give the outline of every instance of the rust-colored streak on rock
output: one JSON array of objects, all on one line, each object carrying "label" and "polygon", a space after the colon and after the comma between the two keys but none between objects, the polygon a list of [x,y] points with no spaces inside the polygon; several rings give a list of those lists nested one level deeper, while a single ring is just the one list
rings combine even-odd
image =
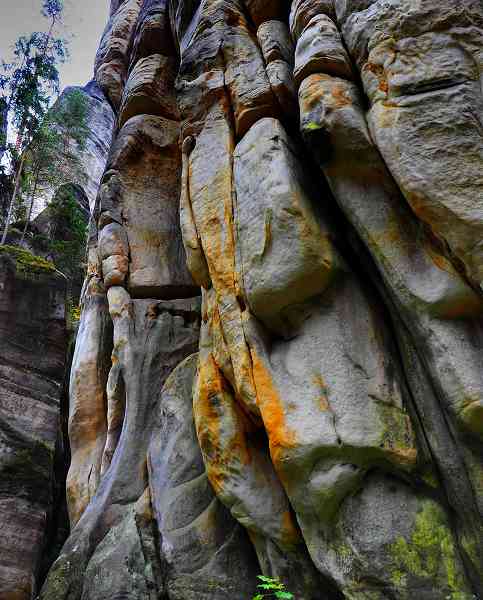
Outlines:
[{"label": "rust-colored streak on rock", "polygon": [[269,438],[271,455],[274,462],[275,466],[279,466],[283,459],[284,450],[293,448],[297,446],[297,442],[296,433],[287,426],[285,416],[285,410],[278,392],[273,382],[271,375],[255,350],[251,348],[251,354],[253,366],[253,375],[257,393],[257,397],[265,428]]}]

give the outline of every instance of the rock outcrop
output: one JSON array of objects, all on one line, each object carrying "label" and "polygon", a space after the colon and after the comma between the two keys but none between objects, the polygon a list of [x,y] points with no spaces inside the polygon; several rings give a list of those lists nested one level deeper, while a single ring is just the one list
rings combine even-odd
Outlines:
[{"label": "rock outcrop", "polygon": [[[80,93],[85,103],[86,114],[85,119],[87,128],[85,138],[81,147],[74,140],[70,140],[71,151],[76,157],[76,165],[71,165],[67,160],[62,168],[64,183],[80,187],[87,198],[89,205],[93,208],[99,184],[105,168],[115,126],[115,114],[104,93],[94,79],[83,87],[66,87],[51,110],[55,112],[66,100],[72,93]],[[34,215],[40,213],[52,200],[59,189],[42,189],[35,199]]]},{"label": "rock outcrop", "polygon": [[88,272],[82,299],[83,310],[71,375],[69,428],[72,452],[67,488],[72,532],[41,589],[41,600],[103,600],[109,598],[245,600],[255,591],[257,573],[280,578],[299,600],[473,599],[483,597],[483,300],[481,244],[483,217],[482,73],[483,7],[480,0],[295,0],[290,3],[267,0],[115,0],[96,60],[96,80],[116,112],[118,126],[91,214]]},{"label": "rock outcrop", "polygon": [[38,577],[45,566],[45,555],[50,554],[48,544],[55,538],[54,529],[57,515],[54,514],[55,486],[55,454],[61,429],[60,410],[67,356],[65,311],[66,279],[57,273],[52,264],[23,250],[2,246],[0,250],[0,526],[2,533],[0,540],[0,599],[27,600],[35,596]]}]

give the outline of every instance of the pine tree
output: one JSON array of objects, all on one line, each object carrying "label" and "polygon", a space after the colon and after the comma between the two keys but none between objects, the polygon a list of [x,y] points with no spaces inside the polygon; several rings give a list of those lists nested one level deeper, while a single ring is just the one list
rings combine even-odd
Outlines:
[{"label": "pine tree", "polygon": [[84,149],[88,131],[87,124],[87,101],[84,94],[79,90],[74,90],[66,94],[46,116],[40,125],[26,153],[26,163],[24,168],[28,181],[28,211],[20,244],[23,241],[30,221],[34,202],[39,192],[46,189],[54,190],[66,183],[74,182],[82,184],[85,176],[79,158],[79,151]]},{"label": "pine tree", "polygon": [[59,79],[58,64],[66,59],[66,46],[64,40],[54,36],[55,25],[60,21],[63,8],[63,0],[43,0],[41,14],[50,21],[47,32],[36,32],[18,39],[14,47],[14,61],[9,64],[3,62],[0,77],[0,95],[4,109],[3,123],[7,119],[7,125],[14,129],[16,136],[16,144],[6,143],[6,150],[9,154],[13,181],[13,188],[0,246],[5,243],[16,200],[20,190],[28,153],[46,117],[52,97],[59,92]]}]

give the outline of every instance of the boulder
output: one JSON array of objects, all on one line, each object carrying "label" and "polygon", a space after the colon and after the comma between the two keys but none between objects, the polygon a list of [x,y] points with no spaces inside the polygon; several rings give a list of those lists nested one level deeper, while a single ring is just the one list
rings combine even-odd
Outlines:
[{"label": "boulder", "polygon": [[242,275],[243,286],[248,304],[256,317],[276,333],[290,335],[292,322],[296,322],[300,311],[299,306],[305,301],[324,292],[337,275],[343,263],[330,240],[330,235],[320,216],[320,209],[314,202],[310,183],[305,175],[297,156],[299,151],[287,135],[280,122],[274,119],[262,119],[254,125],[234,150],[234,177],[236,196],[235,214],[240,265],[238,269]]},{"label": "boulder", "polygon": [[325,73],[353,80],[352,70],[349,58],[345,49],[339,32],[334,22],[323,13],[312,18],[306,26],[297,41],[295,55],[294,79],[298,85],[309,75],[316,73]]},{"label": "boulder", "polygon": [[[108,167],[111,172],[105,174],[106,182],[112,181],[113,189],[106,193],[116,211],[122,215],[122,223],[128,239],[130,253],[129,274],[127,286],[134,298],[155,297],[167,299],[189,297],[197,295],[197,288],[187,270],[184,250],[181,239],[179,219],[179,205],[181,162],[181,154],[178,144],[179,128],[177,122],[156,116],[140,115],[129,120],[121,130],[112,149]],[[117,259],[114,265],[107,265],[111,269],[120,271]],[[104,205],[109,209],[109,203]]]},{"label": "boulder", "polygon": [[257,36],[263,55],[266,64],[270,63],[276,60],[282,60],[289,64],[293,64],[293,57],[294,49],[293,44],[290,38],[290,34],[287,26],[283,21],[271,20],[261,24],[257,31]]},{"label": "boulder", "polygon": [[116,0],[111,6],[111,14],[101,39],[94,66],[95,79],[109,100],[114,109],[118,111],[121,101],[124,87],[127,77],[128,63],[128,55],[143,0],[126,0],[120,3]]},{"label": "boulder", "polygon": [[139,60],[135,65],[129,75],[124,91],[119,116],[119,124],[121,128],[132,116],[145,114],[162,116],[168,119],[176,120],[179,116],[175,97],[173,93],[173,86],[176,73],[176,63],[173,58],[163,56],[159,54],[154,54]]}]

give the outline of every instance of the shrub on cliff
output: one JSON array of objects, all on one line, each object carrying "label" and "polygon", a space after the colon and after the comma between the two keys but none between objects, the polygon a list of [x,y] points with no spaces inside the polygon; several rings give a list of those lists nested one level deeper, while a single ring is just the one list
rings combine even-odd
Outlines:
[{"label": "shrub on cliff", "polygon": [[252,600],[267,600],[271,598],[274,598],[278,600],[295,600],[294,595],[286,590],[284,584],[275,578],[271,578],[267,576],[259,575],[258,578],[261,582],[257,587],[260,591],[254,596]]}]

